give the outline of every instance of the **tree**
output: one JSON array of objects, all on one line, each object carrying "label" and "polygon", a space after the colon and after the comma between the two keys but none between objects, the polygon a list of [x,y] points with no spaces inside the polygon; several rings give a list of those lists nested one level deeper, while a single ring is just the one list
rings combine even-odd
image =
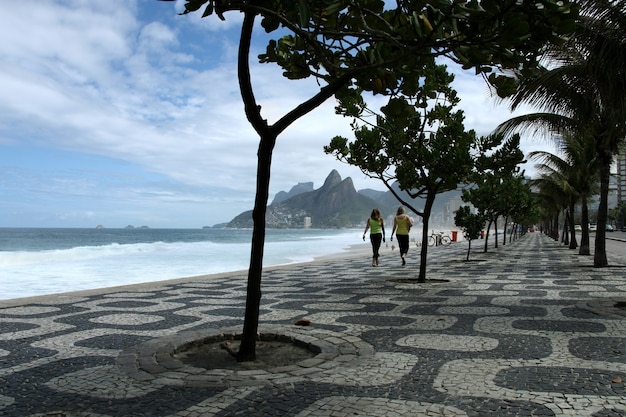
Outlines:
[{"label": "tree", "polygon": [[610,212],[610,217],[616,222],[617,226],[623,229],[626,225],[626,201],[620,201],[617,207],[614,207]]},{"label": "tree", "polygon": [[[433,205],[437,194],[457,188],[458,184],[466,180],[473,167],[473,160],[470,152],[476,141],[476,134],[472,131],[466,132],[463,123],[464,117],[463,112],[454,110],[459,101],[455,91],[450,86],[454,77],[447,73],[445,65],[436,65],[433,57],[430,68],[425,70],[414,97],[394,96],[382,110],[382,114],[378,114],[368,108],[361,99],[338,106],[337,111],[341,114],[353,116],[364,124],[358,124],[356,120],[352,123],[355,136],[355,141],[350,143],[346,137],[335,136],[325,151],[333,154],[340,160],[359,167],[367,176],[381,180],[400,202],[422,218],[422,241],[418,282],[425,282],[429,231],[429,221]],[[397,181],[399,188],[407,193],[410,198],[423,200],[423,209],[419,210],[415,204],[404,199],[392,185]],[[375,124],[369,121],[370,117],[375,117]]]},{"label": "tree", "polygon": [[524,102],[533,105],[543,112],[516,117],[502,124],[497,130],[501,132],[516,132],[519,128],[542,129],[550,133],[580,135],[593,141],[600,167],[600,198],[597,221],[598,227],[595,240],[594,267],[608,266],[605,241],[605,228],[608,212],[608,198],[611,162],[626,137],[626,101],[624,97],[626,90],[626,2],[610,0],[580,0],[582,7],[574,32],[563,45],[546,49],[547,67],[528,78],[529,73],[518,72],[521,87],[512,95],[511,107],[515,108]]},{"label": "tree", "polygon": [[[540,157],[547,161],[542,164],[536,165],[537,169],[542,175],[538,178],[537,184],[544,187],[550,186],[550,190],[560,196],[562,201],[565,206],[565,213],[564,226],[561,240],[565,244],[569,244],[569,249],[575,249],[577,246],[577,241],[575,236],[574,223],[572,218],[575,205],[580,196],[576,188],[572,186],[572,171],[577,168],[571,169],[567,162],[555,155],[548,152],[532,152],[528,157],[535,158]],[[569,240],[569,234],[573,236]]]},{"label": "tree", "polygon": [[570,197],[569,193],[563,188],[562,180],[559,175],[552,172],[542,172],[537,179],[533,179],[533,183],[538,189],[537,195],[546,215],[546,219],[548,224],[546,228],[548,235],[555,240],[559,240],[559,221],[560,215],[567,207],[569,203]]},{"label": "tree", "polygon": [[540,208],[537,202],[537,199],[533,193],[528,182],[524,179],[525,190],[521,199],[511,214],[511,219],[513,223],[509,240],[517,238],[521,235],[525,234],[527,230],[527,226],[538,224],[541,218],[540,213]]},{"label": "tree", "polygon": [[[533,179],[533,184],[539,188],[538,194],[542,197],[542,202],[548,215],[551,216],[549,222],[550,222],[549,235],[555,240],[559,240],[560,232],[560,216],[562,212],[566,213],[571,200],[571,194],[564,185],[561,177],[558,172],[542,172],[537,179]],[[565,218],[564,224],[568,221]]]},{"label": "tree", "polygon": [[512,177],[519,175],[518,165],[523,162],[524,156],[519,147],[520,139],[519,135],[514,135],[506,141],[503,134],[496,134],[481,138],[478,144],[478,155],[474,171],[470,178],[471,186],[463,190],[462,200],[471,203],[487,223],[484,251],[486,252],[488,247],[488,238],[490,230],[492,224],[496,223],[496,234],[495,245],[497,248],[497,221],[500,216],[506,216],[512,208],[509,203],[512,188],[506,184],[515,182]]},{"label": "tree", "polygon": [[484,226],[484,219],[479,213],[472,213],[469,206],[461,206],[455,213],[455,223],[463,232],[464,237],[468,242],[468,248],[466,257],[466,261],[469,261],[471,246],[471,241],[477,238]]},{"label": "tree", "polygon": [[536,167],[540,173],[546,174],[547,178],[557,183],[553,185],[562,189],[558,192],[567,195],[568,201],[569,231],[571,238],[569,248],[576,249],[575,227],[573,219],[576,203],[581,202],[581,243],[579,251],[580,255],[590,255],[588,202],[590,197],[597,189],[599,170],[599,161],[595,151],[594,142],[581,135],[566,135],[558,141],[558,152],[561,156],[544,151],[537,151],[529,153],[529,158],[536,160],[541,163]]},{"label": "tree", "polygon": [[505,219],[503,229],[503,245],[506,245],[506,230],[510,220],[512,221],[510,239],[512,238],[513,233],[516,229],[517,224],[516,219],[524,218],[528,213],[532,212],[534,201],[532,198],[532,193],[528,182],[524,176],[524,172],[519,173],[519,175],[515,173],[502,179],[498,202],[501,212],[501,216]]},{"label": "tree", "polygon": [[[256,191],[253,213],[253,232],[243,333],[240,348],[236,354],[239,361],[254,360],[260,303],[263,254],[265,238],[265,215],[269,191],[272,156],[277,137],[295,121],[312,111],[331,96],[342,100],[365,91],[388,94],[399,92],[412,96],[423,67],[434,56],[445,56],[469,69],[474,68],[479,73],[488,73],[494,68],[536,68],[539,51],[547,42],[561,42],[560,36],[570,31],[578,9],[570,1],[552,0],[539,0],[535,2],[520,2],[516,0],[459,2],[450,0],[385,2],[374,0],[187,0],[185,14],[195,12],[203,8],[202,17],[215,15],[223,20],[229,11],[243,12],[243,18],[238,53],[238,78],[247,119],[259,136]],[[263,29],[271,36],[264,54],[259,56],[260,62],[278,64],[288,80],[315,78],[320,86],[319,91],[271,124],[264,120],[252,86],[249,57],[255,22],[259,16]]]}]

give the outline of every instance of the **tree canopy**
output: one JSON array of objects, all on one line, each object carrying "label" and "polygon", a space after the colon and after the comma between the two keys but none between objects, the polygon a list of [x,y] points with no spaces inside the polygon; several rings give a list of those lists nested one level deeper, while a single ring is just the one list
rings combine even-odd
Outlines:
[{"label": "tree canopy", "polygon": [[567,216],[570,237],[569,248],[573,249],[577,248],[577,243],[573,218],[576,204],[580,203],[581,209],[581,242],[579,255],[590,255],[588,202],[592,195],[598,191],[599,185],[599,169],[600,161],[596,154],[593,139],[580,135],[567,134],[559,139],[558,155],[544,151],[537,151],[529,153],[529,157],[539,162],[536,166],[538,171],[541,175],[537,180],[537,184],[541,185],[546,182],[552,183],[552,188],[556,188],[554,195],[567,194],[568,209]]},{"label": "tree canopy", "polygon": [[[419,86],[414,72],[433,56],[444,56],[468,69],[473,69],[478,73],[495,75],[495,71],[512,68],[528,71],[534,70],[546,43],[562,43],[561,36],[573,30],[578,8],[575,2],[555,0],[522,1],[512,0],[455,1],[445,0],[428,1],[336,0],[255,0],[187,0],[185,14],[203,9],[203,17],[215,14],[223,21],[230,10],[261,17],[261,25],[266,32],[275,34],[275,38],[269,40],[265,53],[259,56],[260,62],[277,64],[283,69],[285,78],[296,79],[314,77],[344,94],[355,88],[376,93],[414,95]],[[504,89],[511,87],[501,78],[495,76],[490,79]]]},{"label": "tree canopy", "polygon": [[480,138],[477,146],[478,156],[471,178],[471,185],[463,190],[463,200],[472,204],[487,223],[487,231],[485,235],[485,250],[487,252],[489,231],[492,224],[497,224],[498,217],[511,215],[519,205],[526,203],[523,199],[524,194],[523,173],[519,172],[518,165],[524,161],[524,156],[519,147],[520,141],[520,135],[515,135],[505,140],[505,136],[501,133]]},{"label": "tree canopy", "polygon": [[472,240],[476,239],[484,226],[485,221],[481,214],[472,212],[471,207],[466,205],[459,208],[455,213],[454,221],[457,226],[462,229],[464,238],[468,241],[468,248],[466,256],[466,261],[469,261]]},{"label": "tree canopy", "polygon": [[[358,167],[368,176],[381,180],[400,202],[422,218],[421,258],[418,282],[425,282],[430,214],[437,194],[456,189],[459,183],[466,181],[474,166],[472,151],[477,139],[474,131],[465,131],[463,111],[455,109],[460,99],[450,85],[454,77],[448,73],[445,66],[436,64],[432,57],[430,68],[424,68],[423,76],[419,80],[419,88],[413,96],[396,95],[377,113],[367,107],[361,99],[354,102],[344,101],[336,110],[341,114],[353,116],[362,123],[353,122],[355,140],[351,142],[345,137],[335,136],[324,151],[334,154],[338,159]],[[402,198],[393,186],[395,182],[412,199],[420,199],[423,203],[423,209],[418,209],[415,203]]]}]

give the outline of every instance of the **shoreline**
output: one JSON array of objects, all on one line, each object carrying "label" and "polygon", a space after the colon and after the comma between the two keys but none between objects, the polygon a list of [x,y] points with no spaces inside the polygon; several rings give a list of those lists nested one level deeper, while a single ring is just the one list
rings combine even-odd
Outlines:
[{"label": "shoreline", "polygon": [[[231,278],[235,275],[240,276],[244,279],[247,279],[247,269],[241,269],[232,271],[209,274],[205,274],[161,280],[113,286],[46,294],[23,297],[8,299],[0,299],[0,309],[20,306],[28,304],[59,304],[75,302],[81,298],[96,295],[100,295],[113,292],[118,292],[126,290],[136,292],[145,291],[149,291],[155,288],[169,285],[202,280],[214,280],[227,278]],[[291,263],[264,267],[263,271],[292,267],[298,265],[307,264],[329,260],[349,259],[358,256],[366,256],[371,249],[369,242],[359,243],[360,244],[349,245],[347,250],[340,252],[320,256],[316,257],[309,261]]]}]

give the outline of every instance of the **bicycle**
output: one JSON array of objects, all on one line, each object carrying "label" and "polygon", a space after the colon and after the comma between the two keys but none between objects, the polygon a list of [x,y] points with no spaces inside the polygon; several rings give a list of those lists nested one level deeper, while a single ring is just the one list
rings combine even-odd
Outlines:
[{"label": "bicycle", "polygon": [[441,232],[435,233],[434,230],[428,240],[428,246],[449,246],[451,243],[451,237]]}]

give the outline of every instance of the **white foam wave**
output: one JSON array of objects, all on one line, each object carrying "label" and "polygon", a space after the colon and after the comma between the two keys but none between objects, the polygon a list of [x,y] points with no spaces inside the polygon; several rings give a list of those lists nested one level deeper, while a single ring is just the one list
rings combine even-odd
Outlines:
[{"label": "white foam wave", "polygon": [[[220,243],[205,241],[197,242],[114,244],[98,246],[83,246],[58,250],[0,252],[0,299],[7,299],[63,292],[148,282],[185,277],[234,271],[245,270],[249,267],[250,243]],[[285,241],[266,242],[264,253],[264,266],[270,266],[309,261],[317,257],[340,252],[346,249],[352,244],[359,243],[359,233],[347,232],[343,234],[310,237],[304,236]]]},{"label": "white foam wave", "polygon": [[120,244],[115,243],[99,246],[81,246],[68,249],[33,251],[12,251],[0,252],[0,267],[4,267],[20,265],[28,265],[46,263],[56,263],[115,257],[119,257],[130,256],[138,254],[153,254],[161,252],[168,253],[186,251],[194,246],[197,246],[196,250],[208,250],[216,244],[209,242],[179,243],[172,243],[156,242],[154,243]]}]

